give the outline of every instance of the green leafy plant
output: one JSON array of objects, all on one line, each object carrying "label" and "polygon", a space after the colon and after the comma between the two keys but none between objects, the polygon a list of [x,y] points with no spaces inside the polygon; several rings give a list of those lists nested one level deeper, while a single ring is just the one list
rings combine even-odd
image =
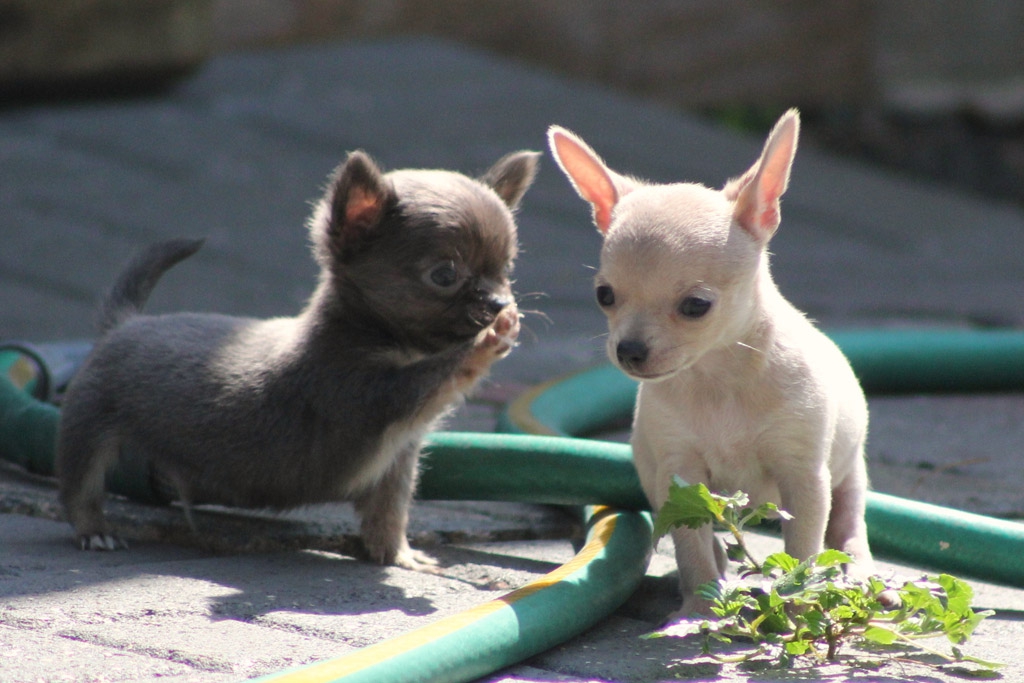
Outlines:
[{"label": "green leafy plant", "polygon": [[[859,581],[843,572],[843,566],[851,561],[849,554],[829,549],[802,562],[781,551],[758,562],[744,541],[744,529],[773,515],[791,517],[770,503],[751,508],[746,493],[723,496],[710,492],[704,484],[688,486],[677,480],[655,520],[655,539],[678,527],[698,528],[711,522],[725,528],[727,557],[739,565],[739,581],[713,581],[700,587],[700,595],[710,601],[715,618],[701,623],[704,652],[711,655],[713,643],[751,642],[750,650],[724,660],[742,661],[765,655],[786,666],[797,660],[821,663],[836,662],[845,648],[866,653],[881,649],[909,655],[937,655],[946,663],[975,665],[983,673],[1003,665],[968,656],[960,649],[980,622],[993,611],[974,612],[971,606],[974,591],[966,582],[947,574],[901,582],[874,577]],[[951,645],[949,654],[922,644],[922,640],[945,636]]]}]

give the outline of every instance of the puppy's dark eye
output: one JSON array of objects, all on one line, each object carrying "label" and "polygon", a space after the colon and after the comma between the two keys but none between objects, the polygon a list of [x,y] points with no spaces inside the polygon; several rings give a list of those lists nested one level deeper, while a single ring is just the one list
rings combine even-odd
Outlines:
[{"label": "puppy's dark eye", "polygon": [[712,307],[712,301],[698,296],[686,296],[679,305],[679,313],[684,317],[694,319],[703,317]]},{"label": "puppy's dark eye", "polygon": [[600,306],[607,307],[614,305],[615,301],[615,296],[612,287],[607,285],[601,285],[596,288],[596,297]]},{"label": "puppy's dark eye", "polygon": [[447,289],[455,285],[459,282],[459,274],[453,262],[444,262],[433,267],[429,272],[429,279],[436,286]]}]

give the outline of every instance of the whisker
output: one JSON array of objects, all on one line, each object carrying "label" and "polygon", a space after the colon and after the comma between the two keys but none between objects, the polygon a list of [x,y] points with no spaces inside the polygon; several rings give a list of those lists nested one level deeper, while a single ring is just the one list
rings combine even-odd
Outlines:
[{"label": "whisker", "polygon": [[544,312],[539,310],[527,309],[519,309],[519,312],[525,317],[526,315],[537,316],[550,325],[554,323],[549,316]]},{"label": "whisker", "polygon": [[[527,324],[522,324],[520,328],[520,337],[524,336],[525,334],[529,334],[530,338],[533,343],[539,342],[540,338],[538,334]],[[516,345],[517,347],[521,342],[521,340],[517,340]]]},{"label": "whisker", "polygon": [[747,344],[743,342],[737,341],[736,345],[743,347],[755,352],[763,355],[764,351],[756,348]]}]

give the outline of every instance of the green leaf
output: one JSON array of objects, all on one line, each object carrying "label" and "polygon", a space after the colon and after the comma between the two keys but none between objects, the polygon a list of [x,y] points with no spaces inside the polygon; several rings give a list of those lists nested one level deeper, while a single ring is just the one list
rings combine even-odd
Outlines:
[{"label": "green leaf", "polygon": [[728,508],[738,512],[742,511],[749,505],[749,497],[744,491],[736,491],[730,496],[724,496],[716,494],[711,495],[723,509]]},{"label": "green leaf", "polygon": [[774,581],[773,587],[781,596],[792,596],[806,589],[808,583],[811,577],[811,572],[806,562],[800,562],[790,570],[783,574]]},{"label": "green leaf", "polygon": [[[1006,667],[1007,663],[981,659],[973,656],[964,655],[956,650],[956,659],[960,661],[973,663],[986,668],[994,673],[994,670]],[[963,672],[978,678],[998,678],[1002,676],[985,675],[983,672]]]},{"label": "green leaf", "polygon": [[817,555],[814,559],[814,564],[819,567],[826,567],[839,566],[851,563],[853,558],[848,553],[833,549],[827,549]]},{"label": "green leaf", "polygon": [[908,581],[903,586],[899,592],[905,611],[909,614],[924,610],[936,604],[937,599],[927,587]]},{"label": "green leaf", "polygon": [[835,604],[830,610],[830,615],[836,622],[848,622],[853,623],[861,620],[863,616],[863,612],[848,604]]},{"label": "green leaf", "polygon": [[714,580],[699,585],[695,592],[698,596],[709,601],[721,600],[723,594],[722,587],[722,583],[718,580]]},{"label": "green leaf", "polygon": [[794,519],[792,515],[786,511],[778,507],[775,503],[769,502],[765,502],[755,508],[744,510],[744,516],[743,520],[745,524],[756,524],[770,517],[777,517],[783,520],[789,520]]},{"label": "green leaf", "polygon": [[872,596],[877,597],[887,590],[887,586],[881,579],[876,576],[870,576],[868,579],[868,585]]},{"label": "green leaf", "polygon": [[[792,519],[792,515],[782,510],[775,504],[770,502],[766,502],[754,508],[743,508],[740,512],[739,526],[754,525],[758,524],[765,519],[771,517],[778,517],[785,520]],[[744,493],[743,502],[737,501],[737,504],[745,505],[747,499]],[[729,503],[732,504],[732,498]]]},{"label": "green leaf", "polygon": [[731,542],[725,542],[727,560],[737,563],[741,563],[746,557],[745,551],[743,547],[737,543]]},{"label": "green leaf", "polygon": [[862,635],[866,639],[872,642],[884,645],[890,645],[894,643],[898,637],[897,633],[889,629],[882,627],[873,625],[866,628]]},{"label": "green leaf", "polygon": [[762,565],[766,573],[773,569],[779,569],[785,572],[791,572],[800,564],[798,560],[785,552],[777,552],[768,556],[764,561]]},{"label": "green leaf", "polygon": [[673,529],[685,526],[692,529],[696,529],[719,519],[724,505],[713,496],[704,484],[681,486],[676,482],[670,485],[669,498],[658,512],[654,526],[654,536],[659,539]]},{"label": "green leaf", "polygon": [[943,574],[938,577],[937,582],[945,590],[947,597],[947,609],[952,612],[958,615],[966,615],[970,612],[970,608],[973,597],[973,590],[969,584],[953,576],[947,574]]},{"label": "green leaf", "polygon": [[805,623],[808,632],[815,637],[820,637],[824,635],[827,623],[823,613],[819,611],[813,610],[800,615]]},{"label": "green leaf", "polygon": [[[884,591],[896,589],[897,583],[870,576],[865,582],[844,574],[843,566],[851,562],[849,554],[829,549],[803,562],[783,552],[772,554],[760,565],[745,553],[743,527],[779,510],[771,503],[749,509],[747,495],[739,491],[729,497],[711,493],[704,484],[689,486],[677,479],[670,487],[668,500],[659,512],[654,529],[658,537],[678,527],[698,528],[714,521],[724,525],[736,540],[727,543],[728,557],[741,563],[740,581],[714,582],[701,586],[697,593],[712,602],[712,610],[718,618],[704,623],[702,650],[709,653],[710,641],[754,643],[755,653],[742,655],[745,660],[757,654],[772,654],[780,665],[803,656],[821,664],[827,639],[830,653],[857,643],[895,644],[936,654],[941,652],[913,644],[917,638],[944,635],[952,643],[954,660],[989,668],[1000,665],[964,655],[957,646],[966,641],[980,622],[993,613],[972,611],[973,590],[966,582],[946,574],[905,582],[899,589],[900,607],[886,608],[878,599]],[[980,675],[977,668],[964,670],[972,676]]]}]

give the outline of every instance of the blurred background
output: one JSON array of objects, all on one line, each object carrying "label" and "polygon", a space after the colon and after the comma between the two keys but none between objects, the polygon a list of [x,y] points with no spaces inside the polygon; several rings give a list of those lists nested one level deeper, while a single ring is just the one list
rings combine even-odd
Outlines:
[{"label": "blurred background", "polygon": [[216,54],[292,44],[411,35],[434,35],[601,84],[761,134],[782,109],[796,105],[804,111],[805,138],[824,148],[918,174],[991,197],[1024,203],[1024,43],[1024,4],[1014,0],[647,0],[517,0],[133,0],[0,0],[0,107],[44,99],[152,92],[173,83]]}]

